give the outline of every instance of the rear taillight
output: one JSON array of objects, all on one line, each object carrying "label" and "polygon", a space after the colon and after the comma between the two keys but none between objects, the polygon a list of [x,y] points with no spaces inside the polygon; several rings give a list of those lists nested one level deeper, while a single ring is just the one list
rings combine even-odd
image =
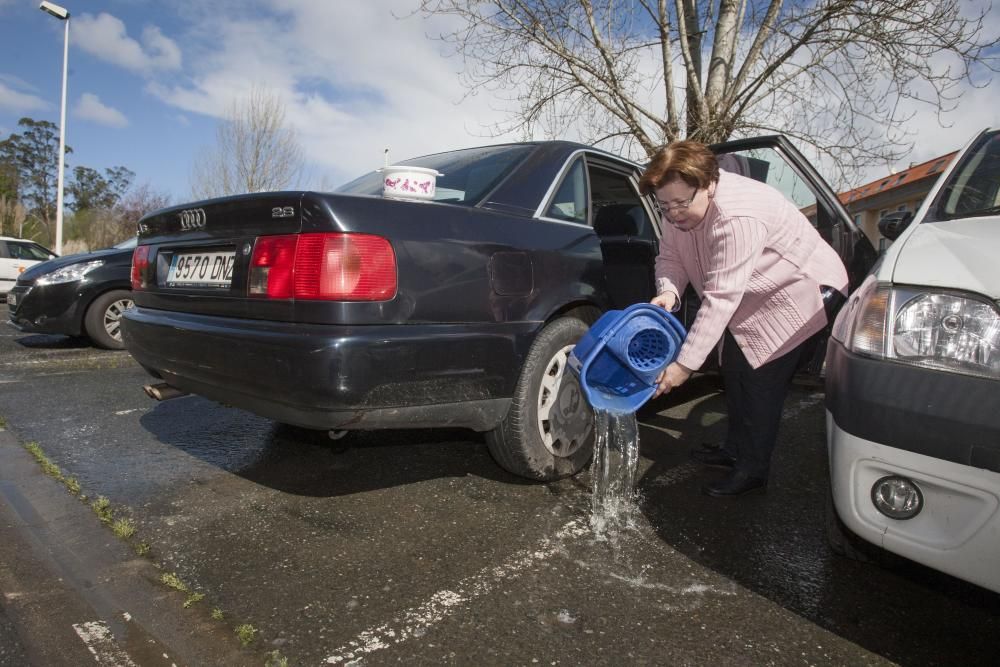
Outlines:
[{"label": "rear taillight", "polygon": [[133,290],[143,289],[148,286],[149,266],[149,254],[150,246],[137,246],[133,253],[131,272],[131,284]]},{"label": "rear taillight", "polygon": [[367,301],[391,300],[396,295],[397,283],[395,256],[391,244],[382,237],[363,234],[331,233],[306,234],[259,237],[255,244],[250,266],[249,283],[249,295],[277,299]]}]

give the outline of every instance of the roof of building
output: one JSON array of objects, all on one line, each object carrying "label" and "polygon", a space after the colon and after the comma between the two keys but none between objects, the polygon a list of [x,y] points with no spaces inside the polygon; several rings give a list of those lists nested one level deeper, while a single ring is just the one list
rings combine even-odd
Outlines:
[{"label": "roof of building", "polygon": [[890,174],[854,189],[837,194],[840,200],[845,206],[846,204],[889,191],[896,188],[922,180],[929,177],[937,177],[956,155],[958,150],[913,166],[894,174]]}]

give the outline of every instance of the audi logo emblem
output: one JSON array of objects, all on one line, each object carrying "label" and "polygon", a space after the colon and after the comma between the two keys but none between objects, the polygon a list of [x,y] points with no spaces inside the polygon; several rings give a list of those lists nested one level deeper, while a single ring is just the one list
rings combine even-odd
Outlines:
[{"label": "audi logo emblem", "polygon": [[183,210],[179,215],[181,230],[203,229],[206,225],[207,219],[206,213],[203,208]]}]

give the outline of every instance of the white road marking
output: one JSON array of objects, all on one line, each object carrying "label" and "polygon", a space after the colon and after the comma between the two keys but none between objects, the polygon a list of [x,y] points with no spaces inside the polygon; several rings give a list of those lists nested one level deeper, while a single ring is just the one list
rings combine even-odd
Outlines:
[{"label": "white road marking", "polygon": [[666,486],[680,482],[695,475],[702,469],[702,465],[691,463],[685,463],[668,470],[662,474],[652,479],[649,483],[656,486]]},{"label": "white road marking", "polygon": [[[579,537],[588,533],[588,528],[577,520],[572,520],[557,532],[555,541],[544,538],[536,549],[516,552],[497,567],[486,568],[475,574],[460,581],[454,590],[441,590],[433,594],[426,602],[403,612],[397,625],[383,624],[361,632],[357,637],[338,648],[324,661],[328,664],[350,663],[361,660],[365,656],[423,635],[427,630],[450,616],[460,607],[493,591],[501,583],[517,578],[532,566],[553,556],[561,549],[561,541],[570,537]],[[631,585],[653,586],[684,595],[735,595],[735,588],[727,590],[696,583],[682,589],[645,582],[627,581]],[[702,466],[692,463],[684,463],[653,479],[650,484],[662,486],[678,483],[698,473]],[[824,393],[814,393],[800,400],[785,410],[784,418],[794,416],[822,401]],[[672,430],[645,424],[645,426],[676,435]]]},{"label": "white road marking", "polygon": [[93,621],[73,625],[74,630],[94,656],[97,663],[103,667],[138,667],[131,659],[117,644],[107,624],[103,621]]},{"label": "white road marking", "polygon": [[396,627],[385,624],[366,630],[345,645],[338,648],[325,660],[326,664],[337,664],[352,661],[423,634],[430,628],[451,615],[457,607],[489,593],[502,583],[516,578],[533,565],[554,556],[561,548],[560,541],[570,537],[578,537],[587,533],[588,529],[578,520],[571,520],[556,533],[556,541],[545,538],[535,550],[528,549],[517,552],[507,559],[500,566],[486,568],[475,574],[460,581],[454,590],[441,590],[432,595],[429,600],[402,613],[400,624]]},{"label": "white road marking", "polygon": [[821,392],[811,394],[806,397],[800,399],[790,406],[785,408],[782,415],[783,420],[791,418],[796,416],[800,413],[823,402],[825,394]]},{"label": "white road marking", "polygon": [[[454,590],[442,590],[434,593],[425,603],[402,612],[398,625],[383,624],[364,631],[353,640],[335,650],[326,660],[327,664],[347,663],[422,635],[430,628],[454,613],[459,607],[491,592],[501,583],[517,578],[532,566],[553,556],[560,550],[562,541],[567,538],[583,536],[590,531],[580,520],[571,520],[556,533],[555,541],[544,538],[537,548],[516,552],[497,567],[486,568],[458,583]],[[677,483],[697,473],[701,469],[697,464],[685,463],[654,479],[651,483],[662,486]]]}]

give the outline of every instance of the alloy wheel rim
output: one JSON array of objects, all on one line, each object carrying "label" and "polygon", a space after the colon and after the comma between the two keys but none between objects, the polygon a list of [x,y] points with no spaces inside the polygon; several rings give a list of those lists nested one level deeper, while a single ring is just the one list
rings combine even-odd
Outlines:
[{"label": "alloy wheel rim", "polygon": [[124,311],[133,306],[133,300],[129,299],[120,299],[109,305],[105,312],[104,319],[104,329],[112,339],[119,342],[122,340],[120,327],[121,321],[121,317]]}]

